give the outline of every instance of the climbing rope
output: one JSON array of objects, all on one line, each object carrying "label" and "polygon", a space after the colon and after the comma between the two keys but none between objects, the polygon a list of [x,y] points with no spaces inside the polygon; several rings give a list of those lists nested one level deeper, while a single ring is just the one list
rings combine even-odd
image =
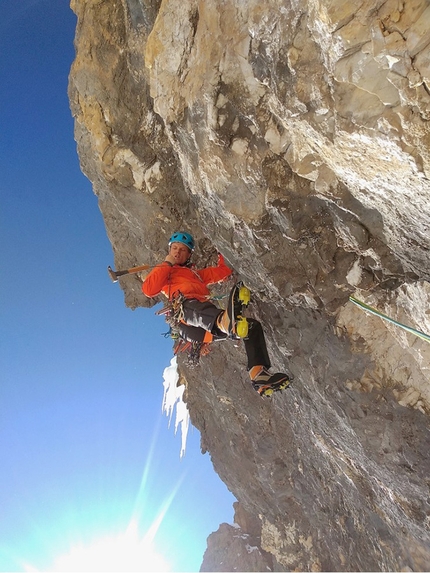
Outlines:
[{"label": "climbing rope", "polygon": [[352,296],[350,296],[349,300],[361,308],[401,328],[419,337],[428,342],[430,342],[430,336],[420,331],[408,326],[401,323],[391,318]]}]

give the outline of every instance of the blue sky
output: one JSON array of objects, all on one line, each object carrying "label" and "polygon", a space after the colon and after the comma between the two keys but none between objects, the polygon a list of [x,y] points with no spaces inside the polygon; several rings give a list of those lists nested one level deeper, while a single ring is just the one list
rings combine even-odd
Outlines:
[{"label": "blue sky", "polygon": [[163,374],[172,356],[172,343],[161,335],[166,329],[165,322],[150,309],[127,310],[120,287],[110,281],[105,268],[114,261],[92,186],[79,169],[67,96],[67,78],[74,55],[73,40],[76,20],[67,0],[2,0],[0,7],[0,243],[1,247],[0,452],[3,467],[0,473],[0,571],[49,570],[54,560],[77,544],[88,545],[104,537],[123,533],[133,517],[138,516],[141,534],[168,508],[154,540],[158,552],[164,555],[174,571],[199,570],[207,537],[223,521],[232,521],[234,499],[213,471],[209,457],[200,453],[198,430],[190,428],[185,458],[179,457],[181,439],[161,411]]}]

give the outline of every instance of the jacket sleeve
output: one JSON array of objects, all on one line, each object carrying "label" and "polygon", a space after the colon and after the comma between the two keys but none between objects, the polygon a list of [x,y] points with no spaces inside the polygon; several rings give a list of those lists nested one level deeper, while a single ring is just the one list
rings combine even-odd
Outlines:
[{"label": "jacket sleeve", "polygon": [[161,292],[163,288],[167,286],[169,282],[169,278],[171,271],[171,266],[168,262],[164,262],[155,267],[147,276],[144,281],[142,285],[142,290],[145,295],[149,297],[157,296]]},{"label": "jacket sleeve", "polygon": [[232,269],[226,265],[224,258],[220,253],[218,256],[218,263],[216,267],[209,267],[199,270],[198,273],[204,283],[208,285],[220,282],[232,274]]}]

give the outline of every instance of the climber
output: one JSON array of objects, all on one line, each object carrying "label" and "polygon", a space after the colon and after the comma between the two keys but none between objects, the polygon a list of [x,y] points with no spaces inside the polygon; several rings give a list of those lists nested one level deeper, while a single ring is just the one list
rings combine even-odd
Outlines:
[{"label": "climber", "polygon": [[[190,261],[194,246],[194,238],[187,232],[175,232],[171,237],[168,244],[169,248],[168,253],[163,262],[152,269],[143,282],[142,291],[147,297],[154,297],[162,293],[171,301],[180,301],[180,315],[179,332],[182,339],[192,342],[206,343],[227,338],[237,338],[235,330],[238,313],[242,308],[242,304],[237,300],[237,287],[232,289],[227,310],[222,310],[209,301],[211,295],[208,286],[222,281],[232,274],[232,270],[226,265],[223,256],[219,253],[217,266],[197,270],[192,267]],[[261,324],[257,320],[248,318],[249,330],[244,342],[248,363],[248,371],[254,388],[261,396],[269,396],[275,391],[281,390],[289,386],[290,380],[286,373],[269,373],[270,363],[263,330]]]}]

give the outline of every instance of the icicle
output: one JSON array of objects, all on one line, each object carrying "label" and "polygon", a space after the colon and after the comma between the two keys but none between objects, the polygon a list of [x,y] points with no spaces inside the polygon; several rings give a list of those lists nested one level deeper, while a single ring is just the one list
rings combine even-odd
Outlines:
[{"label": "icicle", "polygon": [[177,386],[179,378],[177,367],[177,359],[176,356],[170,361],[170,366],[165,368],[163,373],[164,383],[163,381],[164,391],[162,410],[169,418],[169,428],[172,419],[173,411],[176,404],[175,435],[179,426],[181,427],[182,443],[180,457],[185,454],[187,436],[189,425],[189,413],[186,405],[182,399],[185,388],[184,385]]}]

